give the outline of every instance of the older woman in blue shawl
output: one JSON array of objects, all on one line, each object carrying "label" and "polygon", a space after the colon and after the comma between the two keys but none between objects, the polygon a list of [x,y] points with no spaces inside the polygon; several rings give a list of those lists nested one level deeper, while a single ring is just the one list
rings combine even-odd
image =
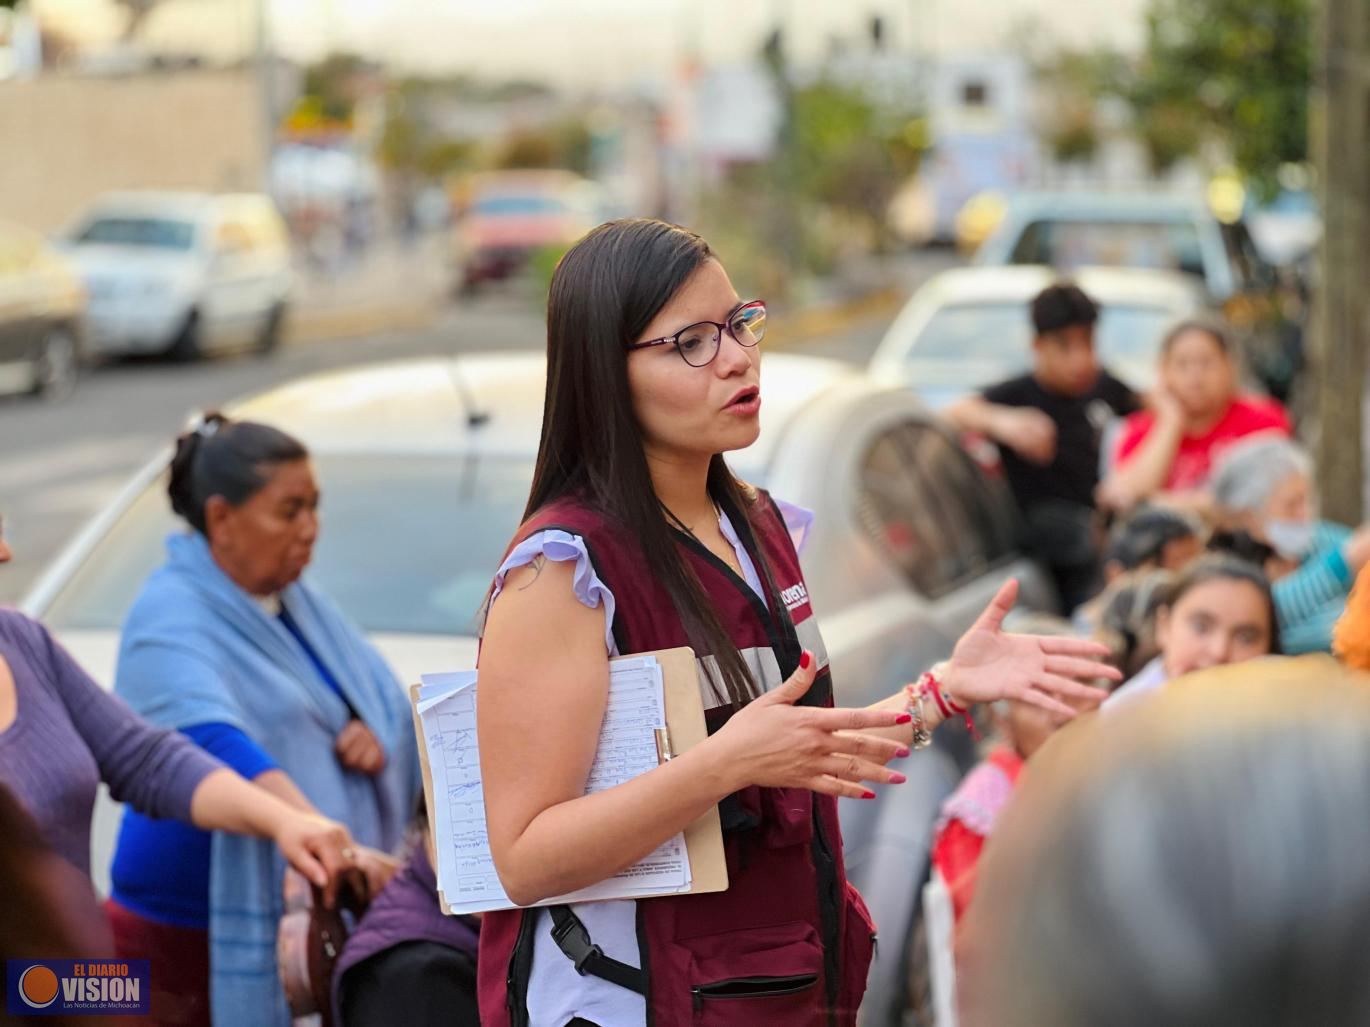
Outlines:
[{"label": "older woman in blue shawl", "polygon": [[[403,691],[375,649],[328,599],[302,580],[317,533],[319,493],[307,452],[298,441],[271,427],[210,416],[197,430],[181,437],[171,465],[169,491],[173,508],[194,530],[169,538],[167,562],[149,578],[124,627],[115,687],[143,717],[183,732],[248,778],[299,808],[316,810],[345,824],[362,847],[353,856],[373,880],[385,876],[385,851],[397,843],[414,808],[419,778],[412,723]],[[274,946],[282,905],[283,862],[267,842],[203,831],[127,812],[112,869],[111,919],[121,954],[153,959],[153,1015],[163,1022],[288,1025],[290,1018],[277,975]]]}]

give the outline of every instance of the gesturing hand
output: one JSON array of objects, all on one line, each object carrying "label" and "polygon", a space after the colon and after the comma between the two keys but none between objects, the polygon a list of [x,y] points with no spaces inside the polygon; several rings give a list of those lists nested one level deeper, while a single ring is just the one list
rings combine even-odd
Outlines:
[{"label": "gesturing hand", "polygon": [[893,757],[909,754],[907,747],[896,741],[861,733],[864,729],[885,728],[910,721],[909,714],[893,710],[799,707],[793,705],[810,689],[816,675],[816,661],[806,652],[799,668],[789,679],[737,712],[711,740],[732,791],[751,785],[767,787],[799,787],[837,796],[872,798],[874,794],[858,782],[900,783],[904,777],[883,767]]},{"label": "gesturing hand", "polygon": [[1080,681],[1101,679],[1120,680],[1121,673],[1098,659],[1109,652],[1104,645],[1081,639],[1003,633],[1001,624],[1018,597],[1018,581],[1011,580],[1005,584],[971,628],[958,641],[945,675],[945,689],[962,705],[1012,699],[1027,702],[1069,718],[1077,712],[1061,699],[1097,700],[1102,693]]}]

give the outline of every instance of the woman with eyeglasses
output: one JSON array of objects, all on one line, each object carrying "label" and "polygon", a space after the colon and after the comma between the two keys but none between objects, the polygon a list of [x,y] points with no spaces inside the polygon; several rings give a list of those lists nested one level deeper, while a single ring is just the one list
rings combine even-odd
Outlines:
[{"label": "woman with eyeglasses", "polygon": [[[927,744],[938,724],[974,703],[1013,697],[1070,717],[1069,699],[1093,695],[1079,680],[1117,675],[1094,660],[1104,649],[1089,642],[1003,634],[999,627],[1017,592],[1008,584],[958,645],[950,662],[869,709],[833,709],[833,685],[794,543],[808,516],[732,476],[724,456],[758,438],[766,306],[739,297],[719,260],[699,235],[659,221],[640,219],[603,224],[571,249],[553,274],[548,307],[548,377],[541,445],[526,513],[494,582],[483,632],[479,734],[490,845],[501,881],[513,901],[526,906],[597,883],[636,863],[715,805],[722,818],[730,886],[726,892],[489,913],[483,921],[478,971],[482,1022],[491,1025],[854,1023],[872,953],[874,926],[844,872],[836,798],[874,799],[873,787],[905,780],[885,764]],[[609,657],[685,645],[694,648],[710,736],[702,744],[616,788],[584,795],[606,701]]]}]

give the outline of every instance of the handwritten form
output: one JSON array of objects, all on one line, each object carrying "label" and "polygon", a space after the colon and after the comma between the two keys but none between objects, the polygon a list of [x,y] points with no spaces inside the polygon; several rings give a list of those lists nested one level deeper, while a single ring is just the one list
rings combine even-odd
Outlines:
[{"label": "handwritten form", "polygon": [[[423,675],[417,708],[432,777],[438,890],[449,913],[469,913],[514,907],[500,884],[489,848],[476,726],[477,675],[472,672]],[[666,726],[662,669],[654,656],[612,660],[607,705],[600,732],[598,748],[587,779],[586,794],[609,789],[659,765],[655,731]],[[692,884],[688,855],[682,832],[635,865],[602,882],[570,894],[545,900],[542,905],[657,896],[687,892]]]}]

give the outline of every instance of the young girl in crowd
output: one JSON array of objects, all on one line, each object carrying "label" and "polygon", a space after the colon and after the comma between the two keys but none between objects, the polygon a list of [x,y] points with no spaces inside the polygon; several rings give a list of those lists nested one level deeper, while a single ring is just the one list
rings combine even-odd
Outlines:
[{"label": "young girl in crowd", "polygon": [[1155,631],[1160,654],[1133,678],[1119,688],[1104,702],[1104,709],[1114,709],[1159,688],[1172,679],[1191,672],[1223,664],[1236,663],[1281,652],[1275,605],[1268,580],[1258,566],[1230,555],[1212,554],[1195,561],[1180,575],[1157,612]]}]

